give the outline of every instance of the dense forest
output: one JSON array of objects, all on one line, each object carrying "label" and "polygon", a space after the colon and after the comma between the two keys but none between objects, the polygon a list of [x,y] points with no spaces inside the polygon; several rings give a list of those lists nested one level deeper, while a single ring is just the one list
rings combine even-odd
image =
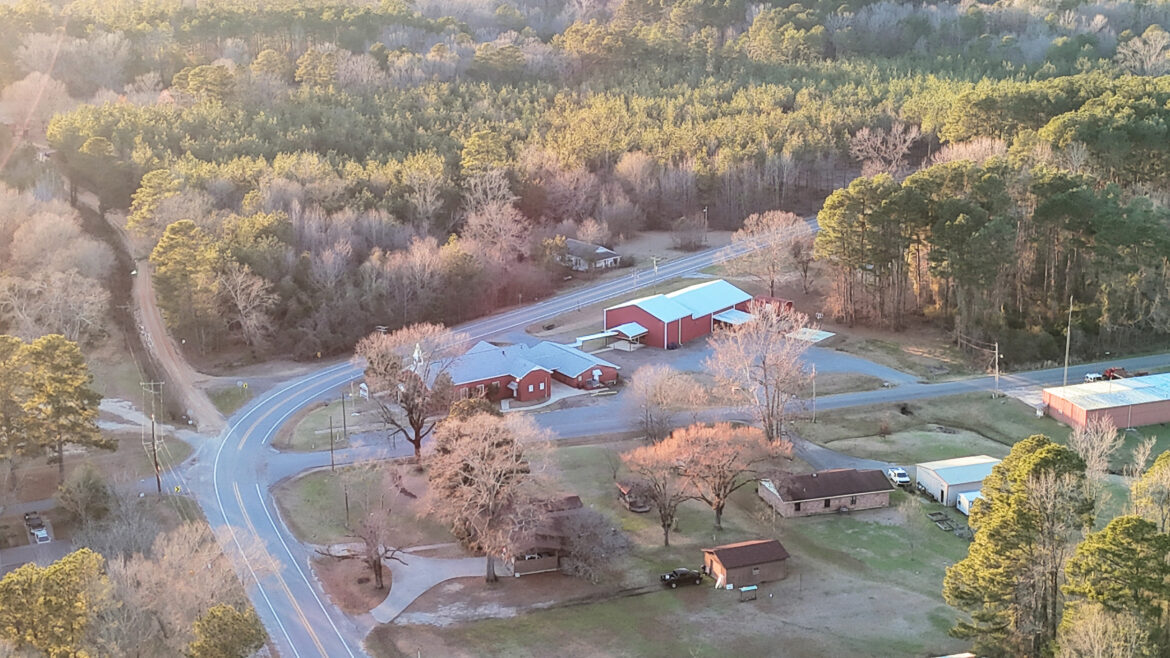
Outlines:
[{"label": "dense forest", "polygon": [[[175,332],[207,351],[238,343],[302,356],[345,350],[375,325],[460,321],[513,301],[551,293],[551,237],[579,236],[611,245],[640,231],[708,222],[712,228],[737,228],[747,214],[777,209],[813,214],[828,194],[817,251],[832,277],[832,313],[842,320],[901,326],[914,315],[979,338],[1003,340],[1015,361],[1051,359],[1073,298],[1076,350],[1087,353],[1166,334],[1168,136],[1170,5],[1128,2],[791,3],[726,0],[424,0],[98,1],[45,3],[29,0],[0,7],[0,153],[12,153],[2,174],[22,208],[68,192],[93,191],[106,209],[125,209],[129,228],[151,241],[161,304]],[[0,325],[18,322],[0,299]]]}]

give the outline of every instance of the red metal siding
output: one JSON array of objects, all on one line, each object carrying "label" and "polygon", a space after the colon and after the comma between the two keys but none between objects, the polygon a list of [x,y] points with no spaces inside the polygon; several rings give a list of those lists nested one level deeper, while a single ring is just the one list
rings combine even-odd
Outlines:
[{"label": "red metal siding", "polygon": [[[666,344],[665,328],[662,322],[639,307],[633,306],[628,306],[604,311],[604,330],[630,322],[636,322],[646,328],[648,332],[642,342],[648,346],[664,348]],[[677,342],[673,336],[670,342]]]},{"label": "red metal siding", "polygon": [[690,316],[682,318],[679,322],[681,325],[681,340],[674,341],[683,344],[709,334],[711,330],[711,317],[706,315],[693,320]]},{"label": "red metal siding", "polygon": [[1094,418],[1103,416],[1111,418],[1117,428],[1139,427],[1143,426],[1170,422],[1170,401],[1159,401],[1147,403],[1114,407],[1086,412],[1085,422],[1090,421]]}]

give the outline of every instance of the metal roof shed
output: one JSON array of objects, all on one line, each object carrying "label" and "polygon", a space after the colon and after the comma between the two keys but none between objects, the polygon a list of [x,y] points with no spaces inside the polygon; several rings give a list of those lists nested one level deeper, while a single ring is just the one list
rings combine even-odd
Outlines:
[{"label": "metal roof shed", "polygon": [[924,463],[917,465],[917,481],[919,486],[945,505],[951,506],[956,504],[959,493],[980,490],[984,479],[1001,460],[985,455],[979,455]]}]

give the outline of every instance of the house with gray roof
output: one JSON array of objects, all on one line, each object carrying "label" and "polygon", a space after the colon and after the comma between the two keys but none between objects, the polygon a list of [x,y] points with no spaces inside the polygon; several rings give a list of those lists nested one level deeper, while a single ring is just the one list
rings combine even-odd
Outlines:
[{"label": "house with gray roof", "polygon": [[581,390],[614,384],[618,378],[619,366],[570,346],[546,341],[531,346],[517,345],[498,346],[481,340],[449,365],[446,371],[459,397],[483,397],[495,401],[507,398],[514,398],[521,402],[539,401],[550,397],[552,379]]},{"label": "house with gray roof", "polygon": [[566,237],[566,252],[558,258],[562,264],[576,271],[589,271],[617,267],[620,263],[620,255],[606,247]]}]

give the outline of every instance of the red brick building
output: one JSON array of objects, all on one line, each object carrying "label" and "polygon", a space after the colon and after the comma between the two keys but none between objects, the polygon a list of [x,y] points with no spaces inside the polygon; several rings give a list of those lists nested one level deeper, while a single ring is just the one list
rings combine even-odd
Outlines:
[{"label": "red brick building", "polygon": [[895,490],[882,472],[877,470],[833,469],[803,475],[789,476],[782,481],[760,480],[757,489],[758,495],[772,506],[782,517],[796,517],[850,510],[862,510],[889,506],[889,495]]},{"label": "red brick building", "polygon": [[604,310],[604,326],[606,330],[633,323],[647,330],[640,340],[648,346],[666,348],[670,345],[681,345],[711,333],[717,323],[740,324],[750,318],[747,312],[752,300],[751,295],[722,280],[714,280],[667,293],[632,300]]},{"label": "red brick building", "polygon": [[458,396],[462,398],[482,396],[495,402],[510,397],[520,402],[540,401],[549,398],[553,379],[576,388],[586,389],[610,385],[617,381],[619,367],[609,362],[568,346],[549,342],[543,342],[533,346],[518,345],[498,346],[481,341],[451,363],[446,372],[451,379]]}]

